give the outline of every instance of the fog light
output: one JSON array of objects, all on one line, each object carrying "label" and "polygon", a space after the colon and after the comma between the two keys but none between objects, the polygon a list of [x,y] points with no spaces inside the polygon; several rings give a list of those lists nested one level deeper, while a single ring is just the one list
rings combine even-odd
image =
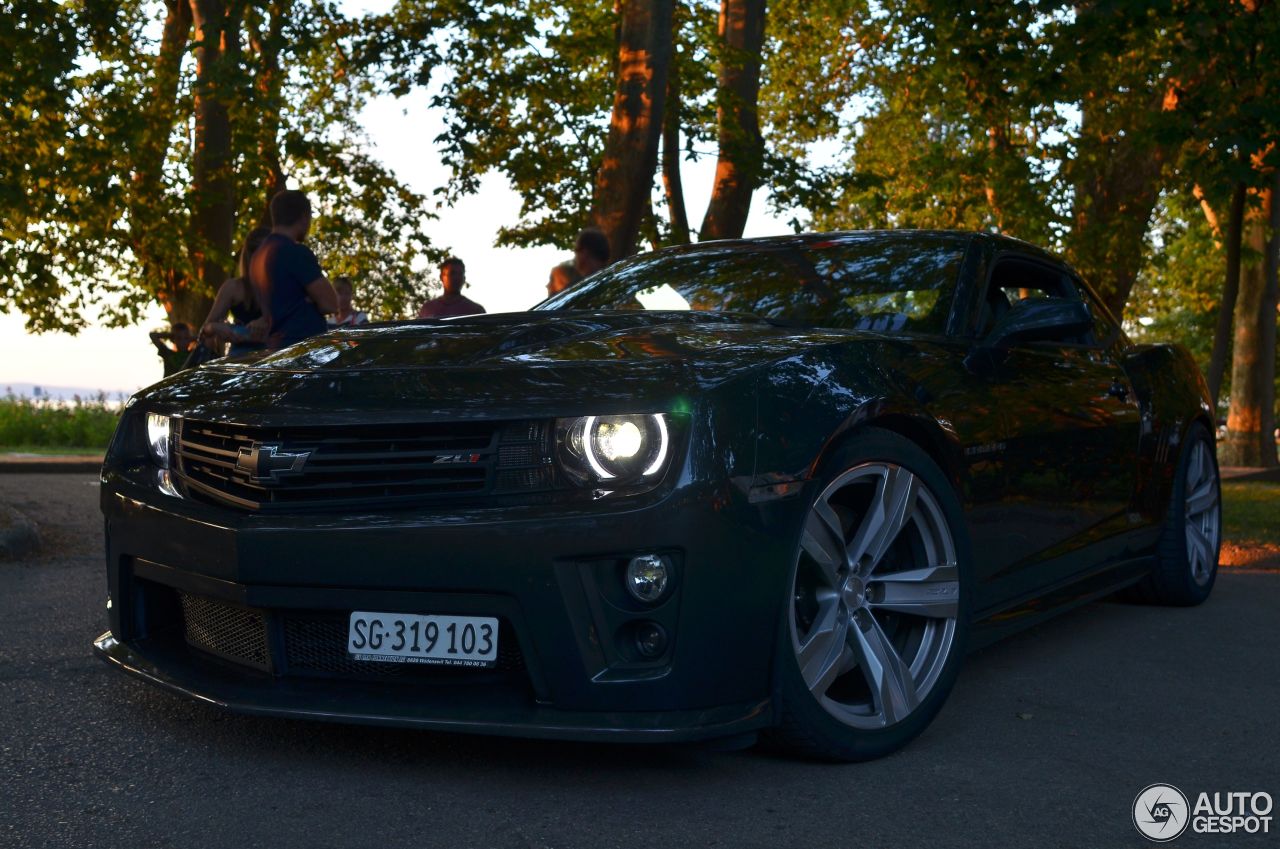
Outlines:
[{"label": "fog light", "polygon": [[643,621],[637,624],[635,631],[635,639],[636,649],[643,658],[654,659],[660,657],[665,653],[667,645],[667,636],[665,630],[658,623],[650,621]]},{"label": "fog light", "polygon": [[625,582],[628,592],[638,601],[648,604],[654,603],[663,597],[668,585],[669,571],[665,558],[654,554],[647,554],[632,558],[626,568]]}]

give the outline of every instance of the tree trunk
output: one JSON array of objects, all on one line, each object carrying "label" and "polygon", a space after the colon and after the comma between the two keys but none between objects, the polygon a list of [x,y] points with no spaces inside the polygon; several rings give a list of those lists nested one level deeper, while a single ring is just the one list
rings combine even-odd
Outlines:
[{"label": "tree trunk", "polygon": [[[1246,195],[1246,184],[1237,183],[1233,193],[1226,232],[1224,236],[1226,243],[1226,266],[1222,297],[1216,324],[1207,380],[1216,415],[1226,363],[1239,287],[1242,233]],[[1211,226],[1215,226],[1215,217],[1207,210]],[[1202,205],[1208,210],[1207,201],[1202,201]]]},{"label": "tree trunk", "polygon": [[[992,214],[997,231],[1006,234],[1016,236],[1016,231],[1008,228],[1004,215],[1001,196],[992,177],[992,167],[989,163],[986,169],[985,197]],[[1007,132],[1003,126],[990,126],[987,131],[988,140],[987,144],[990,162],[994,162],[1007,155],[1010,146]]]},{"label": "tree trunk", "polygon": [[670,239],[673,244],[689,244],[691,238],[683,190],[680,157],[681,104],[679,62],[678,57],[674,57],[670,69],[663,124],[662,151],[662,173],[670,226]]},{"label": "tree trunk", "polygon": [[642,218],[650,206],[673,42],[673,0],[621,0],[616,91],[608,134],[594,192],[592,220],[608,237],[610,248],[610,260],[615,260],[635,252]]},{"label": "tree trunk", "polygon": [[1269,465],[1280,465],[1280,459],[1277,455],[1276,420],[1277,322],[1280,318],[1278,311],[1280,307],[1280,170],[1273,173],[1269,202],[1269,233],[1264,261],[1265,290],[1260,319],[1261,364],[1258,378],[1262,392],[1260,436],[1264,458],[1269,458]]},{"label": "tree trunk", "polygon": [[175,222],[164,220],[164,207],[156,201],[161,194],[164,165],[176,119],[176,102],[181,66],[190,38],[192,16],[189,0],[166,0],[166,14],[143,124],[135,152],[132,185],[128,203],[132,249],[148,279],[161,281],[156,290],[169,293],[170,297],[161,299],[166,311],[172,314],[172,294],[186,277],[175,267],[178,258],[163,247],[173,241],[163,235]]},{"label": "tree trunk", "polygon": [[191,0],[196,37],[195,130],[192,166],[190,249],[201,295],[210,301],[217,288],[228,276],[234,236],[235,199],[229,103],[234,91],[234,81],[240,70],[240,20],[244,8],[235,0]]},{"label": "tree trunk", "polygon": [[1143,261],[1144,239],[1157,201],[1165,153],[1162,147],[1129,127],[1123,135],[1109,126],[1115,120],[1106,114],[1107,102],[1084,102],[1078,152],[1071,166],[1075,187],[1072,230],[1068,239],[1068,255],[1074,265],[1095,287],[1114,316],[1121,317]]},{"label": "tree trunk", "polygon": [[269,201],[274,195],[287,188],[287,179],[282,166],[279,142],[280,115],[283,107],[282,86],[284,78],[279,59],[285,41],[283,31],[285,22],[293,12],[293,0],[273,0],[262,11],[263,16],[270,16],[260,26],[250,28],[249,42],[257,58],[254,93],[258,123],[258,145],[260,177],[261,211],[258,222],[259,226],[270,227]]},{"label": "tree trunk", "polygon": [[700,240],[740,238],[745,228],[754,191],[760,184],[763,166],[763,142],[759,128],[758,103],[767,0],[722,0],[719,24],[722,51],[718,79],[718,108],[717,113],[719,152],[713,193],[701,227]]},{"label": "tree trunk", "polygon": [[1248,245],[1257,260],[1245,264],[1241,273],[1238,299],[1236,304],[1231,389],[1226,438],[1219,448],[1222,465],[1253,467],[1274,467],[1278,464],[1274,436],[1274,388],[1276,313],[1275,302],[1276,238],[1267,239],[1265,215],[1275,220],[1280,213],[1277,207],[1277,191],[1274,185],[1260,193],[1261,207],[1247,215],[1246,228]]}]

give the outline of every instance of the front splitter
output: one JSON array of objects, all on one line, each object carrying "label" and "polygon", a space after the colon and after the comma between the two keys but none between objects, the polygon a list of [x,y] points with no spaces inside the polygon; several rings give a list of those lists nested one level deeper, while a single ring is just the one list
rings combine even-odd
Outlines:
[{"label": "front splitter", "polygon": [[453,699],[446,706],[380,694],[358,694],[349,689],[337,695],[325,681],[260,677],[244,680],[232,674],[156,662],[107,633],[94,642],[95,653],[112,665],[136,677],[181,696],[244,715],[423,729],[438,731],[527,738],[630,743],[694,742],[747,734],[771,725],[772,717],[769,701],[685,711],[603,712],[567,711],[534,702],[518,706],[486,704],[482,701]]}]

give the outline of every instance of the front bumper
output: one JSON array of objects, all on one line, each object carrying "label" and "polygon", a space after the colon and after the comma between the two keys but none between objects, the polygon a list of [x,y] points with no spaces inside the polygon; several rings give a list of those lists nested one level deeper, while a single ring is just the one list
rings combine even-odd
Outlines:
[{"label": "front bumper", "polygon": [[[590,740],[685,741],[735,735],[771,725],[773,653],[801,498],[753,505],[741,494],[685,488],[624,511],[612,505],[390,515],[259,517],[160,495],[109,476],[102,491],[107,527],[110,631],[94,642],[97,653],[114,666],[174,692],[242,713],[521,736]],[[299,670],[283,645],[284,624],[296,616],[338,619],[353,609],[499,616],[520,661],[501,673],[444,673],[431,666],[393,680]],[[156,593],[194,596],[262,613],[271,642],[269,662],[256,669],[202,652],[156,612]],[[677,588],[656,608],[641,611],[609,584],[616,565],[636,552],[667,552],[677,565]],[[655,662],[638,658],[619,647],[629,623],[641,618],[658,620],[670,634],[669,650]]]}]

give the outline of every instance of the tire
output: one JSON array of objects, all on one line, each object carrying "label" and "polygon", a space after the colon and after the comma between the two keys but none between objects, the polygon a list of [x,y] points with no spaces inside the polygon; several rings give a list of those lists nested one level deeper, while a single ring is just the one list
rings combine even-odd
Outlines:
[{"label": "tire", "polygon": [[1208,598],[1216,579],[1222,528],[1220,478],[1212,436],[1202,423],[1194,422],[1188,429],[1179,457],[1170,503],[1156,548],[1153,566],[1148,576],[1127,593],[1129,599],[1143,603],[1183,606],[1198,605]]},{"label": "tire", "polygon": [[971,605],[972,573],[968,533],[958,500],[946,476],[920,447],[896,433],[868,426],[850,437],[827,461],[809,502],[786,587],[776,660],[778,724],[767,737],[790,753],[831,761],[861,761],[882,757],[906,745],[926,728],[943,705],[953,685],[964,654]]}]

